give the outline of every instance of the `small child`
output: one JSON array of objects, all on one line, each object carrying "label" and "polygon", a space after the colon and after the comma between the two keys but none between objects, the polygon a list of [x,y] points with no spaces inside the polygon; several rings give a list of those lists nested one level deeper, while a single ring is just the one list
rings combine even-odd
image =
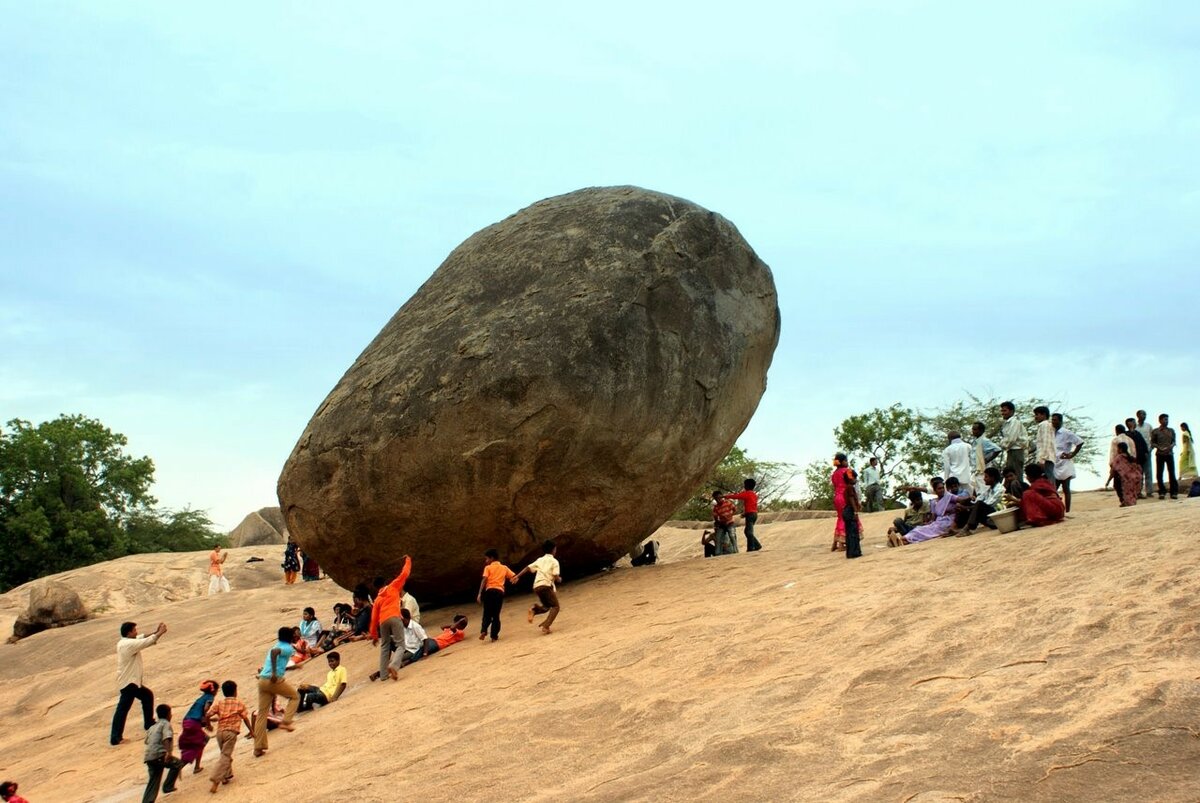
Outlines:
[{"label": "small child", "polygon": [[177,743],[180,751],[180,757],[184,764],[194,763],[193,775],[202,772],[201,762],[203,753],[210,737],[204,732],[211,730],[208,720],[208,714],[219,688],[216,680],[204,680],[200,686],[201,693],[184,716],[180,736]]},{"label": "small child", "polygon": [[208,715],[209,724],[216,720],[216,738],[220,751],[220,757],[210,776],[211,785],[210,792],[215,794],[222,783],[226,784],[233,780],[232,765],[232,758],[241,722],[247,726],[248,738],[252,737],[253,731],[246,706],[237,698],[237,684],[232,680],[226,680],[221,685],[223,699],[212,707]]},{"label": "small child", "polygon": [[703,530],[701,541],[705,558],[714,557],[717,553],[717,547],[714,530]]},{"label": "small child", "polygon": [[743,484],[743,490],[737,493],[725,494],[724,498],[730,500],[738,500],[742,502],[743,510],[743,516],[745,523],[744,532],[747,544],[746,551],[751,552],[761,550],[761,544],[755,536],[754,531],[758,516],[758,496],[756,490],[756,480],[752,478],[745,478]]},{"label": "small child", "polygon": [[491,642],[497,641],[501,627],[500,615],[505,597],[505,583],[516,580],[516,574],[506,565],[500,562],[498,550],[488,549],[485,553],[485,560],[477,603],[483,605],[482,621],[479,640],[484,640],[490,627]]},{"label": "small child", "polygon": [[[156,708],[157,720],[146,733],[144,759],[148,773],[148,782],[143,798],[143,803],[153,803],[157,800],[160,783],[163,794],[174,793],[179,774],[185,765],[182,760],[172,755],[173,741],[173,732],[170,724],[172,709],[168,704],[159,704]],[[167,777],[163,783],[164,769]]]},{"label": "small child", "polygon": [[549,614],[540,626],[544,634],[550,634],[552,625],[560,611],[560,606],[556,592],[556,583],[562,581],[560,565],[556,557],[556,546],[553,540],[546,540],[543,545],[544,555],[525,567],[514,579],[514,583],[531,570],[535,575],[533,589],[539,600],[528,610],[527,621],[532,624],[536,616],[544,613]]},{"label": "small child", "polygon": [[861,505],[857,489],[857,476],[853,470],[847,470],[845,477],[845,503],[842,513],[845,530],[846,555],[848,559],[861,557],[861,523],[858,517]]},{"label": "small child", "polygon": [[713,491],[713,513],[718,545],[718,554],[734,554],[738,552],[737,538],[734,529],[734,523],[735,509],[733,503],[724,497],[720,491]]},{"label": "small child", "polygon": [[8,803],[29,803],[26,799],[17,794],[18,787],[18,783],[14,781],[4,781],[0,786],[0,799]]}]

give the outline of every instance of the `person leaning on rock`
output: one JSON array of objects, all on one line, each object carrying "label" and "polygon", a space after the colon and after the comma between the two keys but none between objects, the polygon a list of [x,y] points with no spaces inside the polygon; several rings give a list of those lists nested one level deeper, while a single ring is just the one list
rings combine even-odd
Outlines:
[{"label": "person leaning on rock", "polygon": [[155,644],[167,631],[166,623],[159,623],[153,634],[139,637],[135,622],[124,622],[120,628],[121,637],[117,644],[117,686],[119,690],[119,697],[112,721],[110,740],[111,746],[122,743],[127,716],[135,698],[141,701],[145,729],[149,730],[155,721],[153,691],[144,686],[142,650]]}]

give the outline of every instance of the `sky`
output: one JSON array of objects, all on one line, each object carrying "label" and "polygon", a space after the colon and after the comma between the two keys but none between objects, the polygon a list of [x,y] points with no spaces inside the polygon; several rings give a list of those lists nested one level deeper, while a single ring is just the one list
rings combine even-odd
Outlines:
[{"label": "sky", "polygon": [[129,437],[129,451],[154,458],[159,502],[207,510],[221,530],[274,500],[278,473],[312,413],[359,353],[455,246],[474,232],[542,198],[588,186],[633,184],[687,198],[731,219],[774,273],[783,329],[759,410],[738,442],[755,457],[803,464],[832,455],[834,427],[846,416],[897,402],[924,409],[974,394],[1061,399],[1107,428],[1139,408],[1200,420],[1200,298],[1200,6],[1187,2],[937,3],[895,2],[409,5],[5,3],[0,38],[0,421],[85,413]]}]

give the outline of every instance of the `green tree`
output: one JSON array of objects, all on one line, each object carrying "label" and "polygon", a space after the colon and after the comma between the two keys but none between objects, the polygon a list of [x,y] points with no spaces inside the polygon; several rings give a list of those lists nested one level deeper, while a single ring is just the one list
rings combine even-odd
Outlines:
[{"label": "green tree", "polygon": [[833,472],[832,462],[816,460],[808,464],[803,471],[805,490],[801,500],[805,509],[816,510],[833,510],[833,492],[830,478]]},{"label": "green tree", "polygon": [[154,467],[149,457],[133,457],[123,452],[128,440],[96,420],[80,415],[65,416],[34,426],[27,421],[12,419],[0,433],[0,591],[38,577],[152,548],[171,550],[205,548],[217,539],[206,516],[195,511],[161,512],[152,507],[156,501],[150,493]]},{"label": "green tree", "polygon": [[798,472],[791,463],[758,460],[749,456],[744,449],[735,445],[726,456],[713,470],[703,486],[676,512],[674,518],[681,520],[703,520],[711,517],[712,490],[730,492],[742,489],[744,478],[754,478],[757,483],[756,490],[759,496],[760,506],[764,509],[780,509],[769,507],[779,502]]}]

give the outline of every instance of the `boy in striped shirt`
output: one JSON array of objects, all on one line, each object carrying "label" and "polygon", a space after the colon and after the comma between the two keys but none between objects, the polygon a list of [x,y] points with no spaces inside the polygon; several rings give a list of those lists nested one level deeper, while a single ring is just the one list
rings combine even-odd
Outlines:
[{"label": "boy in striped shirt", "polygon": [[249,733],[253,733],[246,706],[237,698],[237,684],[231,680],[225,680],[221,687],[224,696],[222,700],[211,707],[208,716],[208,722],[217,721],[216,738],[220,751],[220,758],[210,775],[211,787],[210,792],[215,794],[222,783],[227,783],[233,779],[232,768],[232,757],[241,723],[245,724]]}]

